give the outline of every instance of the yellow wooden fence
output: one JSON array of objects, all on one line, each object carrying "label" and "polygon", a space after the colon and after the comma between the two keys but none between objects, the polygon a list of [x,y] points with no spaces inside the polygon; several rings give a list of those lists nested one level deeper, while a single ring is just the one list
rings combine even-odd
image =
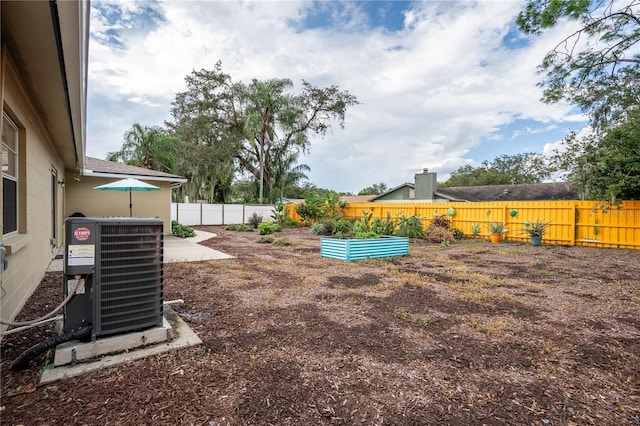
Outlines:
[{"label": "yellow wooden fence", "polygon": [[[603,209],[598,202],[590,201],[539,201],[529,202],[470,202],[444,203],[440,202],[372,203],[361,203],[349,204],[344,210],[344,217],[363,219],[363,211],[371,211],[374,217],[387,218],[388,212],[393,219],[405,216],[419,215],[426,229],[433,217],[446,214],[451,220],[451,226],[460,229],[467,236],[472,235],[473,224],[478,224],[480,231],[479,236],[488,237],[489,233],[487,226],[490,222],[503,222],[508,230],[505,235],[505,239],[527,241],[528,237],[523,231],[525,222],[534,222],[538,220],[552,223],[543,239],[543,243],[566,245],[640,249],[640,201],[624,201],[620,206]],[[291,218],[300,219],[295,212],[295,205],[289,205]]]}]

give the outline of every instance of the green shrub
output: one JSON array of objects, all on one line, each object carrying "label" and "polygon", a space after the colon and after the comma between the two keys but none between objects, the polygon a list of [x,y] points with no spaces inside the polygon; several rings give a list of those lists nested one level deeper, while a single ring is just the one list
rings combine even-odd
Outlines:
[{"label": "green shrub", "polygon": [[191,228],[189,226],[183,225],[179,223],[176,221],[172,221],[171,224],[172,225],[171,232],[173,235],[181,238],[194,237],[195,235],[195,231]]},{"label": "green shrub", "polygon": [[333,235],[333,237],[341,239],[345,239],[357,237],[356,236],[354,232],[350,230],[351,231],[345,232],[338,232]]},{"label": "green shrub", "polygon": [[255,212],[253,212],[246,221],[255,229],[259,227],[258,226],[263,220],[263,216]]},{"label": "green shrub", "polygon": [[258,225],[258,230],[260,235],[267,235],[272,234],[275,232],[279,232],[283,229],[282,228],[281,226],[274,222],[263,222]]},{"label": "green shrub", "polygon": [[300,226],[300,223],[293,219],[287,219],[285,225],[290,228],[296,228]]},{"label": "green shrub", "polygon": [[371,231],[369,227],[365,222],[358,220],[356,220],[353,225],[353,230],[356,234],[356,235],[360,233],[360,234],[369,232]]},{"label": "green shrub", "polygon": [[373,231],[380,235],[394,235],[396,226],[396,221],[391,218],[391,215],[388,211],[386,220],[384,220],[378,217],[374,218],[371,228]]},{"label": "green shrub", "polygon": [[376,238],[381,238],[381,236],[372,231],[368,230],[370,231],[363,231],[357,232],[356,230],[355,237],[359,239]]},{"label": "green shrub", "polygon": [[259,243],[269,244],[274,242],[274,237],[270,235],[265,235],[267,236],[263,236],[258,240],[258,244]]},{"label": "green shrub", "polygon": [[296,212],[304,222],[305,224],[309,224],[314,223],[314,220],[318,217],[320,213],[311,205],[306,203],[300,204],[296,207]]},{"label": "green shrub", "polygon": [[324,235],[328,236],[333,235],[334,231],[334,221],[329,219],[325,220],[324,219],[321,223],[322,227],[321,232],[322,233],[318,235]]},{"label": "green shrub", "polygon": [[351,228],[351,222],[345,218],[341,218],[333,222],[332,233],[335,234],[346,234],[350,232]]},{"label": "green shrub", "polygon": [[398,226],[398,230],[396,231],[396,235],[404,237],[414,238],[423,237],[424,233],[423,225],[421,220],[419,216],[415,215],[408,217],[402,215],[399,220]]},{"label": "green shrub", "polygon": [[316,222],[316,223],[312,225],[310,229],[310,233],[316,235],[324,235],[324,226],[322,223],[318,222]]},{"label": "green shrub", "polygon": [[460,240],[464,239],[465,235],[464,232],[457,228],[453,227],[454,228],[450,228],[449,231],[455,239]]},{"label": "green shrub", "polygon": [[324,190],[319,192],[307,191],[304,195],[305,202],[296,207],[296,212],[306,224],[312,224],[323,219],[330,219],[335,220],[341,218],[343,214],[343,209],[347,204],[339,200],[340,196],[336,191]]},{"label": "green shrub", "polygon": [[332,219],[328,219],[321,222],[317,222],[312,225],[310,232],[314,235],[333,235],[335,231],[334,230],[335,223]]}]

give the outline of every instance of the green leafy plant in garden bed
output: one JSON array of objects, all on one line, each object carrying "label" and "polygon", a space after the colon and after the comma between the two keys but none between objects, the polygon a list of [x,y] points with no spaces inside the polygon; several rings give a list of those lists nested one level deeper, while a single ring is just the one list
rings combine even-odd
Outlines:
[{"label": "green leafy plant in garden bed", "polygon": [[401,215],[398,222],[398,228],[395,235],[405,237],[414,238],[418,238],[423,237],[424,233],[423,223],[418,215],[413,215],[408,217],[404,215]]},{"label": "green leafy plant in garden bed", "polygon": [[347,203],[340,201],[340,195],[334,191],[326,191],[320,194],[311,192],[305,193],[305,202],[296,208],[296,212],[306,224],[313,224],[323,219],[330,219],[335,220],[343,217],[343,209]]},{"label": "green leafy plant in garden bed", "polygon": [[454,228],[450,228],[449,231],[456,240],[461,240],[465,238],[465,235],[463,231],[457,228],[453,227]]},{"label": "green leafy plant in garden bed", "polygon": [[283,203],[279,203],[275,205],[271,218],[275,221],[275,222],[284,227],[288,224],[289,219],[288,208]]},{"label": "green leafy plant in garden bed", "polygon": [[326,221],[321,221],[314,223],[311,227],[310,232],[315,235],[320,235],[329,236],[333,234],[333,222],[330,220],[324,220]]},{"label": "green leafy plant in garden bed", "polygon": [[195,237],[195,232],[190,226],[183,225],[176,221],[172,221],[171,224],[172,225],[171,232],[174,236],[181,238]]},{"label": "green leafy plant in garden bed", "polygon": [[263,222],[258,225],[258,230],[260,235],[267,235],[272,234],[276,232],[280,232],[283,228],[278,224],[274,222]]},{"label": "green leafy plant in garden bed", "polygon": [[383,235],[394,235],[396,227],[396,221],[392,219],[391,214],[387,211],[387,216],[384,220],[378,217],[374,218],[372,225],[371,223],[371,228],[376,234]]},{"label": "green leafy plant in garden bed", "polygon": [[291,218],[289,214],[289,210],[288,206],[279,203],[275,205],[271,218],[278,224],[283,227],[296,228],[300,226],[300,223],[294,219]]}]

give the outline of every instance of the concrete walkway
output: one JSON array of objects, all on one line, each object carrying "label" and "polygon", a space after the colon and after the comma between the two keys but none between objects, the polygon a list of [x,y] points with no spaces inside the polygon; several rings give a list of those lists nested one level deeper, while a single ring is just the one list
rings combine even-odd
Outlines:
[{"label": "concrete walkway", "polygon": [[181,238],[171,235],[165,236],[164,241],[164,263],[188,262],[210,260],[234,258],[232,256],[199,244],[198,243],[215,237],[217,234],[201,231],[195,231],[197,236],[189,238]]},{"label": "concrete walkway", "polygon": [[[164,263],[192,262],[199,261],[234,258],[232,256],[224,253],[204,246],[197,243],[216,237],[216,234],[202,231],[195,231],[197,236],[189,238],[181,238],[171,235],[164,235]],[[53,259],[46,272],[63,272],[63,259]]]}]

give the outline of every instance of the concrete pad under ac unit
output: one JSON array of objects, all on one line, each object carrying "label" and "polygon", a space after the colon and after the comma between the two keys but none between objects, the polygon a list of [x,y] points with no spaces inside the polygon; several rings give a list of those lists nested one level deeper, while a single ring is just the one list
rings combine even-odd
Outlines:
[{"label": "concrete pad under ac unit", "polygon": [[41,377],[40,383],[46,383],[83,374],[100,369],[190,346],[200,345],[202,341],[190,328],[172,309],[165,305],[163,322],[162,326],[138,332],[134,332],[102,338],[95,341],[85,343],[77,341],[67,342],[58,346],[55,351],[54,368],[45,370]]}]

